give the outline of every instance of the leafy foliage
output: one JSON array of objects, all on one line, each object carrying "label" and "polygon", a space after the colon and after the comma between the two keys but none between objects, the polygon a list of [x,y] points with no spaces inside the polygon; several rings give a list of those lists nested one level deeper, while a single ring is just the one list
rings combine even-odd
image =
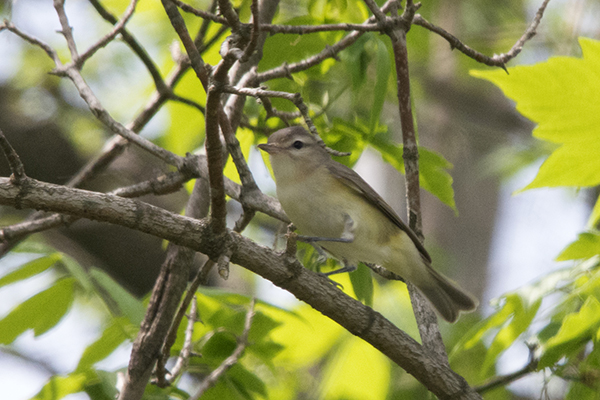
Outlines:
[{"label": "leafy foliage", "polygon": [[[568,399],[589,399],[596,398],[592,391],[600,389],[600,371],[597,361],[598,334],[600,327],[599,278],[600,248],[597,231],[583,233],[557,256],[558,261],[576,260],[575,266],[552,273],[534,284],[502,297],[496,312],[472,330],[459,345],[458,349],[471,347],[493,332],[497,333],[486,357],[484,369],[492,365],[499,355],[521,337],[528,335],[531,345],[536,348],[534,355],[539,361],[538,369],[550,368],[557,375],[573,382],[567,395]],[[509,75],[499,71],[472,71],[472,75],[488,80],[499,86],[507,96],[516,102],[517,110],[538,124],[533,133],[534,137],[553,143],[557,146],[542,165],[535,179],[522,190],[544,187],[570,186],[576,188],[600,184],[600,165],[595,154],[599,151],[600,135],[596,105],[598,101],[598,80],[588,78],[596,75],[600,64],[600,41],[582,38],[580,42],[584,58],[556,57],[537,65],[508,68]],[[557,304],[539,315],[541,301],[558,297]],[[597,204],[590,219],[591,227],[598,222]],[[532,325],[533,317],[538,317],[538,324]],[[541,328],[531,328],[541,323]]]}]

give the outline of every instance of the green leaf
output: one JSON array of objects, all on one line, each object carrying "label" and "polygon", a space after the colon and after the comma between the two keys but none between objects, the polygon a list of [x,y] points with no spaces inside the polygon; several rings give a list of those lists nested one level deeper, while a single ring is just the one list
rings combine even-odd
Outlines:
[{"label": "green leaf", "polygon": [[429,149],[423,147],[419,147],[419,154],[420,160],[419,164],[420,170],[420,183],[423,188],[436,196],[441,201],[457,213],[458,213],[455,202],[454,195],[454,191],[452,186],[453,182],[453,177],[446,171],[454,166],[446,160],[442,155]]},{"label": "green leaf", "polygon": [[57,262],[61,260],[61,253],[53,253],[48,255],[41,257],[24,264],[18,269],[7,274],[0,279],[0,287],[14,283],[18,281],[23,280],[43,272],[52,266]]},{"label": "green leaf", "polygon": [[600,196],[599,196],[595,204],[587,224],[588,228],[593,228],[597,226],[600,222]]},{"label": "green leaf", "polygon": [[600,114],[596,106],[600,103],[600,80],[596,79],[600,68],[600,42],[580,37],[579,41],[583,54],[583,58],[564,57],[554,57],[545,62],[530,66],[519,66],[508,69],[509,75],[500,70],[490,71],[471,71],[471,75],[491,81],[502,89],[506,96],[514,100],[518,111],[525,116],[538,124],[533,133],[534,137],[560,145],[544,162],[534,180],[522,190],[543,187],[572,186],[581,187],[600,185],[600,139]]},{"label": "green leaf", "polygon": [[219,364],[233,352],[237,345],[236,339],[233,334],[225,332],[215,332],[203,346],[201,352],[203,360],[214,366]]},{"label": "green leaf", "polygon": [[119,315],[124,315],[135,325],[140,325],[143,319],[146,310],[142,302],[132,295],[102,270],[95,268],[91,268],[89,272],[94,281],[99,287],[99,294],[107,304],[111,310]]},{"label": "green leaf", "polygon": [[15,308],[5,317],[0,322],[0,344],[7,344],[12,343],[19,335],[32,328],[36,337],[44,333],[56,325],[64,316],[70,308],[74,298],[74,279],[70,278],[66,278],[56,282],[53,286],[39,293],[20,304]]},{"label": "green leaf", "polygon": [[267,396],[266,385],[259,377],[245,368],[241,364],[237,363],[227,372],[228,377],[230,378],[238,390],[247,394],[248,398],[252,398],[251,393],[257,393],[265,397]]},{"label": "green leaf", "polygon": [[372,306],[373,302],[373,296],[374,292],[373,283],[373,278],[371,274],[371,270],[365,265],[361,263],[359,263],[357,270],[349,274],[353,289],[357,299],[363,303],[368,306]]},{"label": "green leaf", "polygon": [[563,357],[576,353],[591,339],[598,329],[600,325],[600,302],[593,296],[589,296],[579,311],[568,315],[564,320],[560,329],[556,335],[548,340],[544,346],[542,355],[540,358],[539,369],[551,366]]},{"label": "green leaf", "polygon": [[494,365],[498,357],[515,342],[520,335],[528,329],[541,304],[541,299],[539,299],[532,304],[528,305],[526,301],[524,301],[522,297],[515,293],[505,297],[507,304],[511,302],[511,307],[513,311],[512,317],[498,332],[488,350],[483,364],[481,368],[481,377],[486,376]]},{"label": "green leaf", "polygon": [[83,391],[88,377],[86,373],[76,373],[65,376],[53,376],[31,400],[59,400],[70,394],[77,393]]},{"label": "green leaf", "polygon": [[378,125],[386,96],[388,82],[391,69],[391,64],[387,48],[383,40],[374,37],[373,41],[377,46],[377,56],[376,79],[374,90],[373,104],[371,108],[369,127],[371,134],[374,134],[377,126]]},{"label": "green leaf", "polygon": [[390,383],[391,370],[389,362],[384,355],[359,338],[349,336],[337,350],[334,356],[327,364],[323,372],[324,376],[320,390],[321,396],[318,398],[329,399],[370,400],[387,399]]},{"label": "green leaf", "polygon": [[126,318],[122,317],[122,318],[113,319],[108,327],[102,333],[101,337],[87,347],[82,355],[75,371],[82,371],[90,367],[107,357],[126,340],[130,338],[129,337],[124,330],[122,325],[129,323]]},{"label": "green leaf", "polygon": [[85,385],[85,392],[87,393],[91,400],[115,400],[118,396],[118,391],[116,387],[117,381],[117,375],[116,373],[99,370],[92,370],[88,372],[88,379]]},{"label": "green leaf", "polygon": [[577,240],[571,243],[560,253],[556,259],[556,261],[561,261],[583,259],[589,258],[600,254],[600,234],[596,232],[584,232],[579,235]]},{"label": "green leaf", "polygon": [[[327,44],[334,44],[325,42],[323,35],[306,35],[284,34],[277,34],[268,38],[265,43],[263,51],[263,56],[259,64],[259,70],[260,72],[277,67],[284,63],[291,63],[299,61],[324,49]],[[309,16],[303,16],[291,19],[285,22],[286,25],[301,25],[319,23],[315,19]],[[312,68],[320,69],[320,65]]]},{"label": "green leaf", "polygon": [[[419,146],[419,156],[420,182],[422,187],[437,197],[441,201],[452,209],[456,211],[456,206],[454,198],[454,193],[452,185],[453,180],[447,170],[452,168],[452,164],[447,161],[443,156],[433,151]],[[404,174],[403,147],[392,143],[387,134],[379,134],[369,139],[369,143],[382,154],[383,159],[396,168],[396,169]]]},{"label": "green leaf", "polygon": [[92,281],[86,269],[82,266],[73,258],[63,254],[61,262],[62,264],[67,270],[71,276],[77,280],[77,281],[83,288],[86,293],[95,293],[95,289]]}]

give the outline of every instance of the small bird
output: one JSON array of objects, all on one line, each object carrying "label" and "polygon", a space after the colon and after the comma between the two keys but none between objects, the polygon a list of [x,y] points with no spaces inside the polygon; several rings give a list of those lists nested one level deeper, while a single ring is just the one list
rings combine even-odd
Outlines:
[{"label": "small bird", "polygon": [[294,126],[275,131],[268,139],[268,143],[257,146],[269,154],[276,183],[277,196],[286,214],[302,234],[311,237],[313,241],[343,263],[345,267],[333,273],[353,271],[359,262],[377,264],[413,283],[425,296],[444,319],[450,322],[456,321],[461,311],[473,311],[478,305],[474,298],[431,267],[431,258],[415,234],[380,196],[353,170],[333,160],[322,143],[300,126]]}]

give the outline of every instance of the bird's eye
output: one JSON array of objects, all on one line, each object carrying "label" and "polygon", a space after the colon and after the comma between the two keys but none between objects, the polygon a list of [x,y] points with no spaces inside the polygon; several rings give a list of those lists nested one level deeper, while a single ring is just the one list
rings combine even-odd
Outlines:
[{"label": "bird's eye", "polygon": [[302,141],[298,140],[294,142],[292,146],[296,149],[300,149],[303,148],[304,144]]}]

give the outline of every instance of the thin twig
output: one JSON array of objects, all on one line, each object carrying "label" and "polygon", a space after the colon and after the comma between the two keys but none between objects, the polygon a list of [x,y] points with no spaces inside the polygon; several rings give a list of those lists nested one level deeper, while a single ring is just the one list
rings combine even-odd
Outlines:
[{"label": "thin twig", "polygon": [[[323,61],[328,58],[336,58],[339,53],[357,41],[365,32],[354,31],[346,36],[345,38],[339,41],[332,46],[326,46],[326,48],[319,53],[299,62],[291,64],[284,63],[284,64],[278,67],[259,73],[256,77],[256,82],[263,82],[278,78],[291,77],[292,73],[303,71],[321,63]],[[390,8],[392,4],[395,4],[396,0],[388,0],[381,8],[382,12],[387,12]],[[363,24],[369,24],[375,21],[375,17],[371,17]]]},{"label": "thin twig", "polygon": [[228,22],[226,18],[216,15],[216,14],[197,9],[185,3],[180,0],[172,0],[176,5],[184,11],[195,15],[204,19],[223,24],[228,26]]},{"label": "thin twig", "polygon": [[[156,89],[161,93],[170,90],[165,83],[157,66],[147,52],[135,38],[130,34],[128,30],[124,28],[121,31],[121,35],[123,39],[143,63],[153,79]],[[117,18],[105,9],[98,0],[89,0],[92,5],[101,17],[113,25],[117,24],[119,22]]]},{"label": "thin twig", "polygon": [[39,47],[46,52],[46,53],[53,61],[57,65],[62,65],[60,58],[58,57],[58,53],[54,49],[44,42],[34,37],[27,34],[19,29],[13,24],[6,20],[0,25],[7,30],[22,38],[22,39],[35,46]]},{"label": "thin twig", "polygon": [[517,56],[521,52],[523,47],[526,42],[535,36],[537,28],[540,23],[546,8],[550,0],[544,0],[531,23],[523,34],[508,52],[490,57],[479,52],[473,49],[442,28],[434,25],[426,20],[421,15],[416,14],[413,20],[413,24],[420,26],[437,34],[448,41],[452,49],[456,49],[474,60],[489,66],[501,67],[506,70],[505,64]]},{"label": "thin twig", "polygon": [[[221,233],[225,230],[226,208],[222,169],[223,165],[221,143],[219,136],[219,121],[218,114],[222,106],[220,102],[219,93],[209,89],[209,74],[194,42],[190,36],[184,21],[175,4],[170,0],[162,0],[163,6],[175,30],[183,44],[189,57],[191,65],[197,76],[207,91],[206,114],[205,118],[206,124],[206,136],[205,143],[207,155],[212,208],[211,212],[215,233]],[[217,76],[218,71],[213,75]],[[222,69],[220,74],[224,74]]]},{"label": "thin twig", "polygon": [[82,54],[78,58],[73,60],[76,64],[80,70],[83,64],[101,48],[106,46],[110,42],[120,33],[121,33],[127,23],[133,14],[135,10],[138,0],[131,0],[129,5],[120,21],[115,24],[112,30]]},{"label": "thin twig", "polygon": [[[121,136],[169,164],[179,168],[183,167],[184,163],[184,159],[158,146],[146,139],[141,137],[115,120],[110,115],[103,107],[91,89],[87,84],[74,64],[63,65],[57,55],[56,51],[44,43],[23,33],[13,25],[5,22],[4,25],[8,30],[16,34],[31,43],[40,47],[53,59],[56,67],[53,72],[57,75],[62,76],[67,76],[74,84],[80,95],[88,105],[92,113],[99,120],[103,123],[115,133]],[[78,58],[76,48],[72,34],[71,29],[68,25],[68,20],[65,13],[62,0],[55,0],[55,6],[63,27],[63,33],[66,39],[72,54],[75,54],[74,61]]]},{"label": "thin twig", "polygon": [[65,37],[71,56],[72,60],[75,60],[79,57],[75,41],[73,36],[72,29],[70,25],[64,8],[64,4],[65,0],[54,0],[53,3],[59,19],[61,25],[61,29],[60,33]]},{"label": "thin twig", "polygon": [[[409,226],[423,241],[421,215],[418,152],[418,148],[411,104],[410,82],[408,58],[406,39],[406,33],[411,25],[385,31],[391,41],[394,55],[397,86],[397,92],[400,122],[402,131],[403,145],[403,157],[405,168],[405,180]],[[444,344],[437,323],[437,318],[430,305],[412,283],[406,282],[410,295],[411,301],[424,348],[441,363],[448,365],[448,360]],[[412,0],[407,0],[403,16],[411,19],[419,5],[415,5]],[[386,18],[378,9],[373,0],[364,0],[380,21]]]},{"label": "thin twig", "polygon": [[280,91],[274,91],[257,88],[239,88],[227,85],[223,85],[219,89],[223,92],[241,95],[245,95],[263,99],[269,97],[283,98],[292,102],[298,109],[310,131],[321,145],[331,154],[337,156],[347,156],[351,153],[341,152],[327,147],[321,138],[309,114],[309,110],[304,101],[300,93],[292,93]]},{"label": "thin twig", "polygon": [[10,178],[12,182],[18,185],[25,179],[27,178],[23,164],[21,161],[19,156],[15,150],[5,136],[0,128],[0,146],[8,162],[12,174]]},{"label": "thin twig", "polygon": [[190,311],[188,315],[188,324],[185,331],[184,341],[182,349],[176,363],[173,367],[170,374],[167,377],[168,382],[171,384],[184,372],[189,362],[190,357],[192,356],[193,344],[193,335],[194,325],[198,320],[197,300],[194,295],[192,298]]},{"label": "thin twig", "polygon": [[258,44],[258,41],[261,29],[260,28],[260,21],[258,0],[252,0],[250,8],[252,13],[252,29],[250,41],[246,47],[244,53],[240,59],[240,63],[244,63],[248,61],[256,49]]},{"label": "thin twig", "polygon": [[190,397],[190,400],[198,400],[204,393],[208,389],[213,386],[226,371],[238,362],[248,344],[248,337],[250,329],[252,325],[252,320],[254,315],[255,299],[253,298],[250,303],[248,311],[245,318],[244,329],[241,335],[238,339],[238,342],[236,347],[232,354],[228,357],[207,377],[203,380],[198,390],[194,395]]},{"label": "thin twig", "polygon": [[382,31],[382,28],[380,24],[368,24],[370,23],[362,24],[340,23],[338,24],[306,25],[287,25],[265,24],[261,24],[260,27],[261,31],[268,32],[272,34],[292,34],[303,35],[311,33],[338,31],[354,31],[363,32]]},{"label": "thin twig", "polygon": [[481,394],[499,387],[507,385],[515,381],[528,374],[536,371],[538,364],[539,360],[534,356],[531,347],[530,349],[530,361],[524,367],[519,370],[512,373],[500,376],[495,377],[489,381],[481,385],[472,388],[477,392]]}]

